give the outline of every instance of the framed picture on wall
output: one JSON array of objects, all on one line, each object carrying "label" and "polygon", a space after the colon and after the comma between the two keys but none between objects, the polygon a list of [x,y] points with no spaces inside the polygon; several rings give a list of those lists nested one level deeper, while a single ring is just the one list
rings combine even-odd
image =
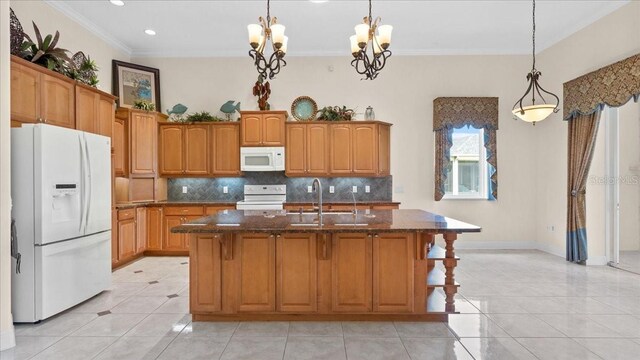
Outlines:
[{"label": "framed picture on wall", "polygon": [[118,106],[123,107],[132,108],[135,101],[144,100],[154,104],[157,111],[161,111],[160,94],[160,82],[159,69],[149,67],[116,60],[112,60],[113,78],[113,94],[118,97]]}]

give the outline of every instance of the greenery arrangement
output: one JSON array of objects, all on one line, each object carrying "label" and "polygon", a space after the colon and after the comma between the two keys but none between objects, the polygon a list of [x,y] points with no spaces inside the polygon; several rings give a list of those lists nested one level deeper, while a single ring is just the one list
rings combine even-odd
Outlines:
[{"label": "greenery arrangement", "polygon": [[353,119],[355,112],[353,109],[349,109],[345,106],[340,107],[340,106],[328,106],[324,107],[318,111],[318,120],[329,121],[349,121]]},{"label": "greenery arrangement", "polygon": [[75,60],[78,54],[73,56],[73,61],[70,66],[66,69],[65,75],[73,79],[90,86],[96,87],[99,81],[96,73],[99,69],[97,65],[94,60],[89,57],[84,58],[84,54],[78,53],[81,54],[80,59],[77,64]]},{"label": "greenery arrangement", "polygon": [[136,100],[135,102],[134,100],[133,108],[148,111],[155,111],[155,104],[145,100]]},{"label": "greenery arrangement", "polygon": [[212,115],[208,112],[204,111],[187,115],[184,119],[184,122],[213,122],[226,121],[226,119],[216,116]]},{"label": "greenery arrangement", "polygon": [[48,34],[43,38],[41,33],[35,22],[32,21],[36,37],[36,42],[34,42],[30,39],[25,40],[21,46],[19,56],[27,60],[57,72],[65,74],[70,62],[70,59],[68,55],[69,51],[62,48],[56,47],[60,36],[59,32],[56,31],[55,35]]}]

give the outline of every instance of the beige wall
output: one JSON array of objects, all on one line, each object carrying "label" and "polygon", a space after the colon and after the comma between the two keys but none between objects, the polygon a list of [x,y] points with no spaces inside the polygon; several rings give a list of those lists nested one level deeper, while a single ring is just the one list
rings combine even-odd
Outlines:
[{"label": "beige wall", "polygon": [[[632,2],[542,52],[538,58],[538,67],[543,73],[541,84],[557,94],[562,95],[562,84],[579,76],[640,52],[640,0]],[[560,112],[536,126],[536,152],[535,181],[537,185],[536,198],[536,213],[537,223],[535,227],[536,239],[542,249],[564,256],[565,252],[567,157],[567,125]],[[589,256],[594,262],[603,263],[605,254],[605,243],[604,186],[591,184],[587,188],[587,216],[589,247]],[[602,126],[594,157],[591,175],[604,175],[604,130]],[[556,231],[548,231],[549,226],[554,226]]]},{"label": "beige wall", "polygon": [[630,102],[619,109],[620,156],[619,162],[620,184],[619,188],[620,196],[620,250],[640,250],[640,185],[638,181],[640,178],[640,169],[637,168],[640,164],[640,104]]},{"label": "beige wall", "polygon": [[98,74],[100,82],[97,87],[107,92],[111,92],[111,68],[113,59],[129,61],[129,55],[119,49],[113,47],[73,20],[41,0],[20,0],[11,2],[11,6],[26,32],[35,40],[32,20],[36,23],[42,34],[55,34],[56,30],[60,32],[59,46],[68,50],[74,55],[77,51],[82,51],[88,56],[95,60],[100,70]]},{"label": "beige wall", "polygon": [[[392,57],[376,81],[362,81],[351,67],[349,56],[339,57],[291,57],[279,76],[272,83],[271,108],[289,110],[292,102],[297,96],[308,95],[315,99],[320,107],[328,105],[346,105],[357,108],[361,120],[367,105],[373,106],[378,119],[393,123],[392,132],[392,174],[395,188],[404,190],[394,194],[394,200],[403,202],[403,208],[419,208],[444,214],[483,226],[483,233],[476,235],[463,235],[461,245],[468,245],[482,241],[493,241],[504,247],[528,246],[534,243],[535,193],[535,161],[534,134],[537,129],[512,119],[510,110],[517,97],[525,90],[529,59],[525,56],[448,56]],[[432,127],[432,101],[439,96],[498,96],[500,100],[500,128],[498,135],[499,200],[495,202],[451,200],[434,203],[433,198],[433,169],[434,145]],[[250,91],[258,75],[249,56],[240,58],[140,58],[132,61],[160,69],[163,111],[179,102],[187,105],[190,112],[205,110],[216,113],[221,105],[228,100],[239,100],[245,110],[255,109],[257,104]]]},{"label": "beige wall", "polygon": [[[11,267],[10,246],[10,141],[10,98],[9,94],[10,88],[10,68],[8,51],[2,50],[0,54],[0,351],[15,345],[11,312]],[[0,49],[9,49],[9,4],[5,1],[0,1]]]}]

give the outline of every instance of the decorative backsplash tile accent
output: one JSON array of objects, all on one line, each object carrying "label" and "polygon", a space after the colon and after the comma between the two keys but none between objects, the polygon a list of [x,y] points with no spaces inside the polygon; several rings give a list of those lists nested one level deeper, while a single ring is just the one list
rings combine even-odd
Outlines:
[{"label": "decorative backsplash tile accent", "polygon": [[[225,201],[234,202],[242,200],[244,196],[244,184],[254,185],[287,184],[287,202],[310,202],[316,199],[316,194],[307,192],[307,187],[312,185],[313,178],[290,178],[285,176],[283,172],[249,172],[240,178],[182,178],[168,179],[168,201]],[[323,189],[323,201],[347,202],[352,201],[351,188],[358,185],[358,191],[355,195],[357,201],[392,201],[392,176],[378,178],[360,177],[320,178]],[[330,185],[335,187],[335,193],[331,194],[329,190]],[[365,184],[370,186],[370,193],[365,193]],[[228,186],[228,194],[223,193],[223,186]],[[182,193],[183,185],[187,187],[187,194]]]}]

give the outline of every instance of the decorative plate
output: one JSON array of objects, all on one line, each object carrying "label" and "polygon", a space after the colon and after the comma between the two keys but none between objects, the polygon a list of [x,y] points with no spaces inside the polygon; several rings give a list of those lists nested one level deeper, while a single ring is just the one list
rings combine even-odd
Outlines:
[{"label": "decorative plate", "polygon": [[294,100],[291,106],[291,111],[292,115],[296,120],[301,121],[307,121],[314,120],[317,114],[317,110],[318,110],[316,102],[311,98],[307,96],[300,96]]}]

